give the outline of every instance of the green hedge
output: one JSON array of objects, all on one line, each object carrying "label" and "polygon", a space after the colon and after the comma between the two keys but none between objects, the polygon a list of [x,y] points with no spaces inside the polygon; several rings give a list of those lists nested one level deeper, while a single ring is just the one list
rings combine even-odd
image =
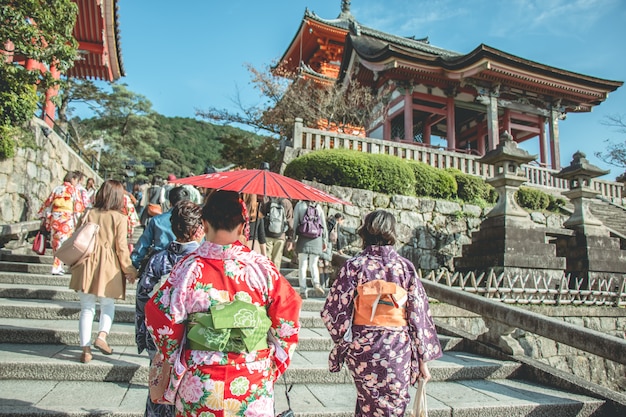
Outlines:
[{"label": "green hedge", "polygon": [[[331,185],[362,189],[388,194],[412,195],[442,199],[452,199],[457,198],[465,202],[481,205],[497,203],[498,195],[494,188],[479,177],[464,173],[457,169],[438,169],[421,162],[405,160],[394,156],[375,154],[368,154],[346,149],[334,149],[310,152],[290,162],[285,169],[285,175],[299,180],[305,179]],[[539,190],[527,187],[521,187],[515,196],[521,207],[533,210],[546,210],[557,211],[567,203],[564,198],[556,198]]]},{"label": "green hedge", "polygon": [[487,183],[483,178],[461,172],[460,170],[451,168],[446,170],[448,172],[453,176],[457,185],[457,190],[456,197],[463,201],[478,204],[492,204],[497,202],[497,193],[493,187]]},{"label": "green hedge", "polygon": [[349,150],[322,150],[305,154],[289,163],[285,169],[285,175],[299,180],[303,179],[316,181],[324,184],[371,190],[377,192],[389,194],[414,195],[415,174],[403,159],[387,155],[373,154],[366,154]]},{"label": "green hedge", "polygon": [[539,190],[526,187],[520,187],[516,193],[516,200],[522,207],[533,210],[537,210],[541,211],[547,209],[550,203],[550,198],[548,194],[543,192]]},{"label": "green hedge", "polygon": [[448,172],[433,167],[424,163],[415,161],[407,161],[413,171],[416,179],[415,188],[415,195],[422,197],[429,197],[443,199],[449,199],[456,195],[457,191],[457,184],[453,176]]}]

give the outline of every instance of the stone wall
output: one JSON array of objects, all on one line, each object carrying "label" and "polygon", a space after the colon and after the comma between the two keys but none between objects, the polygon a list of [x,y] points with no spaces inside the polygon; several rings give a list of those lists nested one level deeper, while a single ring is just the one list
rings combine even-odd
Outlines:
[{"label": "stone wall", "polygon": [[29,127],[35,135],[35,148],[18,148],[14,157],[10,159],[0,160],[0,224],[12,224],[35,219],[38,209],[54,187],[61,184],[64,176],[70,170],[80,170],[88,177],[96,178],[97,183],[101,182],[100,177],[53,131],[47,138],[43,132],[43,128],[48,126],[41,120],[36,118],[31,120]]},{"label": "stone wall", "polygon": [[[370,191],[336,186],[328,186],[310,181],[310,185],[314,186],[352,203],[352,205],[328,205],[327,216],[339,211],[344,215],[343,237],[349,246],[345,253],[355,253],[361,248],[355,233],[366,214],[377,209],[387,210],[394,214],[398,222],[397,229],[397,248],[400,254],[411,260],[416,266],[424,271],[437,270],[443,267],[454,271],[453,258],[460,256],[462,246],[471,242],[471,233],[478,230],[490,207],[484,209],[476,205],[447,201],[396,195],[391,196]],[[531,218],[536,224],[559,229],[566,218],[557,214],[530,213]]]}]

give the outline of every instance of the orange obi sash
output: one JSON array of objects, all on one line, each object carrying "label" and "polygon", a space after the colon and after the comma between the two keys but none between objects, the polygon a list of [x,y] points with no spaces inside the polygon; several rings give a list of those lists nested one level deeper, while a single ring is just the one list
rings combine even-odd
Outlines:
[{"label": "orange obi sash", "polygon": [[405,315],[405,310],[404,306],[407,299],[407,291],[396,284],[382,280],[374,280],[367,283],[357,286],[357,296],[354,302],[354,324],[359,325],[388,326],[407,326],[408,324]]}]

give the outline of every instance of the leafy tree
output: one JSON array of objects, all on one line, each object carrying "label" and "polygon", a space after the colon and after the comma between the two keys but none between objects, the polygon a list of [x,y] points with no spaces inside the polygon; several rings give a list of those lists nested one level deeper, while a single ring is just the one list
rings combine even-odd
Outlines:
[{"label": "leafy tree", "polygon": [[[607,146],[606,150],[602,152],[596,152],[595,155],[606,163],[619,167],[626,168],[626,141],[616,143],[606,139]],[[626,121],[623,116],[618,115],[607,116],[603,123],[605,125],[615,128],[618,133],[626,134]]]},{"label": "leafy tree", "polygon": [[59,93],[60,103],[58,107],[58,122],[61,124],[66,124],[75,109],[72,105],[80,103],[88,106],[94,113],[99,109],[106,98],[107,94],[91,80],[68,77]]},{"label": "leafy tree", "polygon": [[251,75],[251,81],[261,94],[262,103],[254,106],[245,106],[237,93],[234,102],[238,109],[234,112],[226,109],[210,108],[206,110],[197,110],[196,115],[214,121],[228,124],[237,123],[277,135],[281,138],[288,138],[292,134],[295,118],[301,117],[308,126],[317,127],[320,121],[324,121],[326,125],[342,126],[346,125],[365,126],[369,120],[374,104],[374,97],[369,88],[353,83],[347,88],[339,84],[333,83],[325,85],[278,68],[268,67],[262,70],[257,69],[247,63],[247,68]]},{"label": "leafy tree", "polygon": [[112,92],[104,96],[100,101],[100,107],[95,109],[96,117],[80,121],[80,129],[82,133],[84,145],[89,145],[99,140],[103,142],[100,167],[110,172],[119,172],[128,160],[149,161],[155,161],[160,160],[160,156],[155,147],[158,143],[151,102],[144,96],[128,90],[125,84],[112,84]]},{"label": "leafy tree", "polygon": [[[54,66],[62,73],[72,66],[77,55],[77,43],[72,34],[78,11],[77,5],[71,0],[42,1],[38,0],[0,0],[0,52],[9,57],[16,56],[34,60],[44,64],[48,67]],[[22,125],[33,116],[37,107],[37,94],[45,92],[49,88],[60,83],[47,72],[43,73],[38,70],[28,70],[4,59],[0,59],[0,131],[0,158],[13,156],[14,148],[12,137],[15,133],[14,128]]]}]

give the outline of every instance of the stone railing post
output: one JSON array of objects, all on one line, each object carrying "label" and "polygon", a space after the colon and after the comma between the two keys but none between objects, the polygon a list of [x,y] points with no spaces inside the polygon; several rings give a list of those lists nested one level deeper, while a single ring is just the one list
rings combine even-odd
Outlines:
[{"label": "stone railing post", "polygon": [[298,117],[296,118],[295,119],[293,139],[294,149],[302,149],[303,145],[303,119]]},{"label": "stone railing post", "polygon": [[487,317],[482,317],[488,330],[477,337],[479,340],[488,344],[496,347],[503,352],[510,355],[524,355],[524,350],[518,341],[511,335],[517,328],[509,325],[508,325],[503,322]]}]

